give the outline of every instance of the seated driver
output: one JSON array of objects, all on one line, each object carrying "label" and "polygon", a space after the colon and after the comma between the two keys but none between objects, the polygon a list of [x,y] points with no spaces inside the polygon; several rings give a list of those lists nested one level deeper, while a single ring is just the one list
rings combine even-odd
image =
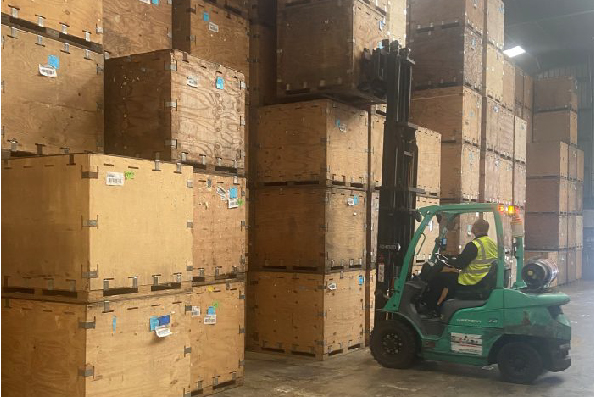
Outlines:
[{"label": "seated driver", "polygon": [[485,277],[488,273],[493,261],[498,258],[498,248],[496,243],[488,236],[489,224],[486,220],[479,219],[472,226],[471,232],[475,237],[471,242],[467,244],[459,256],[454,260],[449,262],[452,268],[445,266],[442,271],[435,276],[429,283],[429,288],[432,292],[432,296],[428,297],[428,303],[434,311],[440,306],[447,297],[452,297],[456,290],[471,289]]}]

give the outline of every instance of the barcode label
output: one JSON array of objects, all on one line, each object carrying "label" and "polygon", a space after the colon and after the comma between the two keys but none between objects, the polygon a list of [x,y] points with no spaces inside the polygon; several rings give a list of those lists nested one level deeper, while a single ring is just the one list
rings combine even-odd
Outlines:
[{"label": "barcode label", "polygon": [[106,176],[106,185],[111,186],[123,186],[124,184],[125,176],[124,178],[124,173],[116,172],[108,172]]},{"label": "barcode label", "polygon": [[204,324],[208,325],[212,325],[216,324],[216,314],[212,314],[208,315],[205,315],[204,320]]},{"label": "barcode label", "polygon": [[212,22],[209,22],[208,27],[209,31],[215,32],[219,32],[219,28],[218,25]]}]

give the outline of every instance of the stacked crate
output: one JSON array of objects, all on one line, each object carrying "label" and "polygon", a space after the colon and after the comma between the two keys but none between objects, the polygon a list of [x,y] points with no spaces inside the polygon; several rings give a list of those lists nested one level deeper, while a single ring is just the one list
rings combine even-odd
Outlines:
[{"label": "stacked crate", "polygon": [[557,78],[536,80],[534,86],[534,124],[531,139],[527,151],[527,238],[528,258],[535,252],[556,251],[560,273],[558,277],[558,284],[564,284],[581,278],[582,268],[582,208],[583,152],[576,147],[577,137],[577,124],[576,111],[577,107],[576,82],[573,78],[561,77]]}]

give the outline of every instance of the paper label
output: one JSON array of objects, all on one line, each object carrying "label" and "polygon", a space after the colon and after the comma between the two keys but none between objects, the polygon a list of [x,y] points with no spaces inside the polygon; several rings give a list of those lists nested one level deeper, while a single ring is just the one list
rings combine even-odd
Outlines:
[{"label": "paper label", "polygon": [[221,77],[217,77],[216,80],[216,88],[219,89],[224,89],[225,84],[225,80]]},{"label": "paper label", "polygon": [[359,275],[358,278],[358,285],[361,285],[359,286],[363,285],[365,280],[363,275]]},{"label": "paper label", "polygon": [[205,315],[204,320],[205,321],[203,321],[205,325],[212,325],[216,324],[216,315],[214,314],[210,315]]},{"label": "paper label", "polygon": [[208,23],[209,19],[209,13],[207,12],[203,12],[203,21],[207,21]]},{"label": "paper label", "polygon": [[201,316],[201,311],[200,306],[192,306],[191,315],[192,317],[196,317]]},{"label": "paper label", "polygon": [[111,186],[123,186],[125,178],[124,173],[116,172],[108,172],[106,176],[106,185]]},{"label": "paper label", "polygon": [[155,328],[155,333],[159,338],[163,338],[173,334],[172,333],[169,326],[160,326]]},{"label": "paper label", "polygon": [[229,189],[229,197],[230,199],[234,199],[238,197],[237,188],[235,187],[233,187]]},{"label": "paper label", "polygon": [[347,202],[349,206],[354,206],[359,204],[359,198],[356,194],[354,197],[349,197]]},{"label": "paper label", "polygon": [[51,78],[55,78],[57,77],[57,73],[56,69],[50,66],[39,65],[39,73],[43,76]]},{"label": "paper label", "polygon": [[333,291],[337,289],[337,284],[333,282],[331,283],[329,283],[327,287],[329,291],[330,290]]},{"label": "paper label", "polygon": [[216,187],[216,193],[221,197],[219,198],[223,201],[227,200],[227,193],[225,189],[219,186]]},{"label": "paper label", "polygon": [[474,334],[454,333],[454,331],[451,335],[451,350],[454,352],[466,354],[477,355],[482,355],[482,336]]},{"label": "paper label", "polygon": [[154,5],[159,5],[159,0],[153,0],[150,2]]},{"label": "paper label", "polygon": [[138,0],[146,4],[150,4],[150,0]]},{"label": "paper label", "polygon": [[196,77],[192,76],[187,76],[187,85],[194,88],[198,88],[198,80]]},{"label": "paper label", "polygon": [[347,127],[346,124],[341,123],[341,122],[338,118],[335,123],[336,127],[343,133],[347,131]]},{"label": "paper label", "polygon": [[238,199],[230,199],[232,198],[228,199],[228,209],[237,208],[238,206]]},{"label": "paper label", "polygon": [[216,33],[219,32],[219,28],[218,25],[210,21],[208,27],[209,31],[216,32]]},{"label": "paper label", "polygon": [[57,56],[53,55],[49,54],[51,55],[48,55],[48,61],[47,65],[57,70],[59,69],[59,59]]}]

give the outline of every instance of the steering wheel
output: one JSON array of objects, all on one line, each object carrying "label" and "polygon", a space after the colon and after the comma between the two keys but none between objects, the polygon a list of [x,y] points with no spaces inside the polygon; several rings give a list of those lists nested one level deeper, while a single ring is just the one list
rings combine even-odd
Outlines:
[{"label": "steering wheel", "polygon": [[442,264],[445,266],[450,267],[454,267],[448,263],[448,257],[447,257],[444,255],[437,253],[436,255],[436,259]]}]

